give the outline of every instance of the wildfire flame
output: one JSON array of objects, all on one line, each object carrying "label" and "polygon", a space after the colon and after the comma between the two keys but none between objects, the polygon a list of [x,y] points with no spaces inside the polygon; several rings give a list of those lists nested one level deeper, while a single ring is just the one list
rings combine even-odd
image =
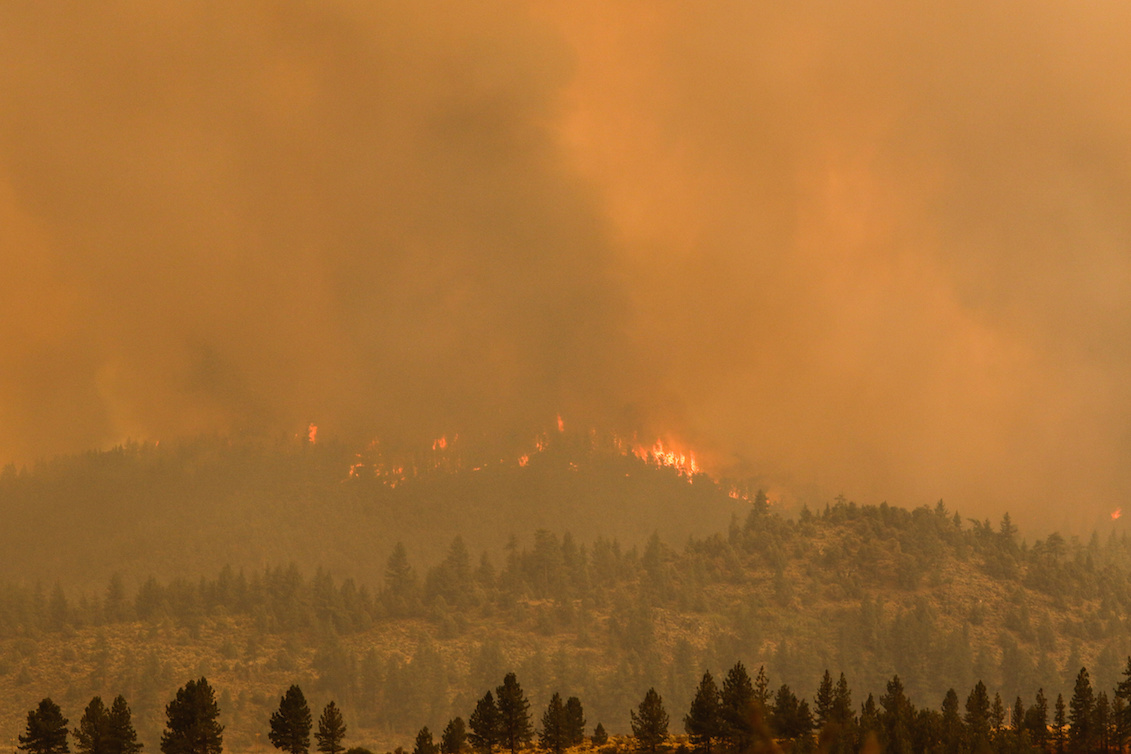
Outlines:
[{"label": "wildfire flame", "polygon": [[308,432],[307,434],[309,443],[313,445],[317,442],[317,437],[318,427],[314,423],[310,423],[308,427]]},{"label": "wildfire flame", "polygon": [[[434,455],[428,458],[410,453],[400,459],[389,458],[382,452],[380,440],[375,439],[368,444],[364,452],[356,454],[356,461],[349,466],[347,479],[372,478],[391,489],[416,477],[425,470],[450,473],[462,470],[480,471],[487,465],[481,462],[477,466],[464,465],[466,453],[455,451],[460,437],[456,433],[450,438],[445,434],[433,440],[431,448]],[[591,428],[588,433],[591,453],[604,453],[613,452],[657,468],[670,469],[691,484],[698,475],[706,474],[701,461],[689,447],[667,437],[655,440],[650,446],[640,442],[635,435],[630,440],[613,433],[602,434]],[[534,455],[547,451],[555,441],[551,430],[536,435],[526,450],[517,450],[516,455],[499,459],[500,464],[516,463],[520,467],[528,467]],[[738,499],[747,499],[746,492],[731,487],[727,493]],[[555,417],[558,433],[564,433],[564,420],[560,414]],[[311,423],[309,437],[311,443],[315,443],[317,427]],[[578,463],[570,462],[569,468],[577,472],[580,467]]]},{"label": "wildfire flame", "polygon": [[1122,509],[1118,508],[1111,513],[1111,517],[1112,521],[1117,520],[1121,517],[1122,513]]},{"label": "wildfire flame", "polygon": [[670,442],[666,447],[663,440],[657,439],[651,448],[647,448],[642,445],[633,445],[632,452],[637,458],[660,467],[674,468],[679,474],[687,476],[689,480],[693,476],[703,471],[692,451],[681,451],[672,447]]}]

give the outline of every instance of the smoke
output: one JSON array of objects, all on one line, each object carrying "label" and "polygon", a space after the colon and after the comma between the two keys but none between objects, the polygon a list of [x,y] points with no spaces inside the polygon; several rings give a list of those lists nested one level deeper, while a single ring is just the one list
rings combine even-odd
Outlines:
[{"label": "smoke", "polygon": [[968,516],[996,516],[1007,509],[1029,525],[1088,527],[1122,503],[1131,483],[1128,453],[1131,244],[1131,10],[1120,4],[957,2],[931,8],[879,1],[798,5],[733,2],[699,5],[640,3],[119,3],[62,9],[15,4],[0,9],[0,332],[0,457],[19,461],[121,441],[208,432],[298,432],[315,420],[323,435],[420,441],[451,431],[484,436],[531,433],[561,411],[570,423],[669,433],[703,448],[718,469],[758,472],[797,498],[851,497],[913,506],[942,498]]}]

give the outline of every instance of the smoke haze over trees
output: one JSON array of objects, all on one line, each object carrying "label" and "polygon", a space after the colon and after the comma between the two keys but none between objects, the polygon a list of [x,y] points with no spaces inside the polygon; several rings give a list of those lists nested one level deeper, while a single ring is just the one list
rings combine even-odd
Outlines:
[{"label": "smoke haze over trees", "polygon": [[12,4],[0,10],[0,295],[0,462],[199,433],[301,433],[310,421],[347,442],[422,443],[452,431],[471,437],[528,436],[558,412],[579,426],[675,435],[702,449],[716,469],[764,473],[795,497],[920,504],[940,498],[995,519],[1008,508],[1026,526],[1089,528],[1131,490],[1129,372],[1131,197],[1131,11],[1126,6],[972,1],[915,9],[898,2],[824,3],[806,10],[736,2],[690,5],[491,2],[280,6],[253,1],[175,5],[127,4],[68,9]]}]

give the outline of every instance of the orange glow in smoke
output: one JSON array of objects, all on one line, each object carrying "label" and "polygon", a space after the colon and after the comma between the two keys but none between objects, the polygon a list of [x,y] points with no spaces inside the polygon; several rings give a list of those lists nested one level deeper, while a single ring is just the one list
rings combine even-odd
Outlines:
[{"label": "orange glow in smoke", "polygon": [[317,436],[318,428],[314,423],[310,423],[308,427],[308,440],[311,445],[315,444]]},{"label": "orange glow in smoke", "polygon": [[518,462],[520,467],[524,467],[528,464],[529,460],[529,454],[524,454],[519,457]]},{"label": "orange glow in smoke", "polygon": [[1122,509],[1118,508],[1111,513],[1111,517],[1112,521],[1117,520],[1121,517],[1122,513]]},{"label": "orange glow in smoke", "polygon": [[557,427],[559,432],[564,432],[564,423],[562,418],[560,414],[557,417]]},{"label": "orange glow in smoke", "polygon": [[445,435],[435,440],[432,445],[432,448],[434,451],[446,449],[448,442]]}]

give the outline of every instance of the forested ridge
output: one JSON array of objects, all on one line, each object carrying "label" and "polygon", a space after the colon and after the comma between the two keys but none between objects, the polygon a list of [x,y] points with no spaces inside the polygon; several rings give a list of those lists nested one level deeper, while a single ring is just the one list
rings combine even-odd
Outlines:
[{"label": "forested ridge", "polygon": [[[600,720],[611,733],[628,733],[630,712],[653,686],[675,718],[687,708],[704,669],[722,674],[739,660],[811,700],[824,670],[846,674],[858,705],[899,677],[909,702],[935,709],[952,687],[965,696],[980,679],[991,697],[1071,696],[1080,667],[1087,666],[1096,689],[1113,689],[1131,647],[1131,544],[1122,532],[1080,540],[1054,535],[1027,543],[1009,521],[970,521],[941,504],[910,510],[835,500],[819,510],[784,516],[757,493],[716,533],[676,539],[654,535],[635,545],[546,528],[522,531],[498,549],[472,547],[460,533],[434,545],[431,559],[402,543],[370,556],[381,561],[376,578],[348,577],[300,565],[227,566],[197,579],[113,574],[95,588],[22,579],[0,586],[0,714],[7,735],[14,737],[22,714],[46,693],[70,710],[81,707],[94,694],[128,697],[143,741],[155,741],[165,700],[184,678],[208,675],[217,688],[231,747],[250,748],[263,743],[263,725],[282,688],[300,682],[318,703],[335,698],[354,726],[354,741],[390,749],[424,725],[438,731],[454,715],[467,715],[477,697],[510,670],[518,674],[535,708],[544,708],[554,692],[583,699],[590,723]],[[623,457],[633,480],[690,504],[721,491]],[[33,472],[7,478],[8,491],[40,484]],[[452,473],[444,484],[476,476]],[[499,477],[528,472],[509,467]]]}]

